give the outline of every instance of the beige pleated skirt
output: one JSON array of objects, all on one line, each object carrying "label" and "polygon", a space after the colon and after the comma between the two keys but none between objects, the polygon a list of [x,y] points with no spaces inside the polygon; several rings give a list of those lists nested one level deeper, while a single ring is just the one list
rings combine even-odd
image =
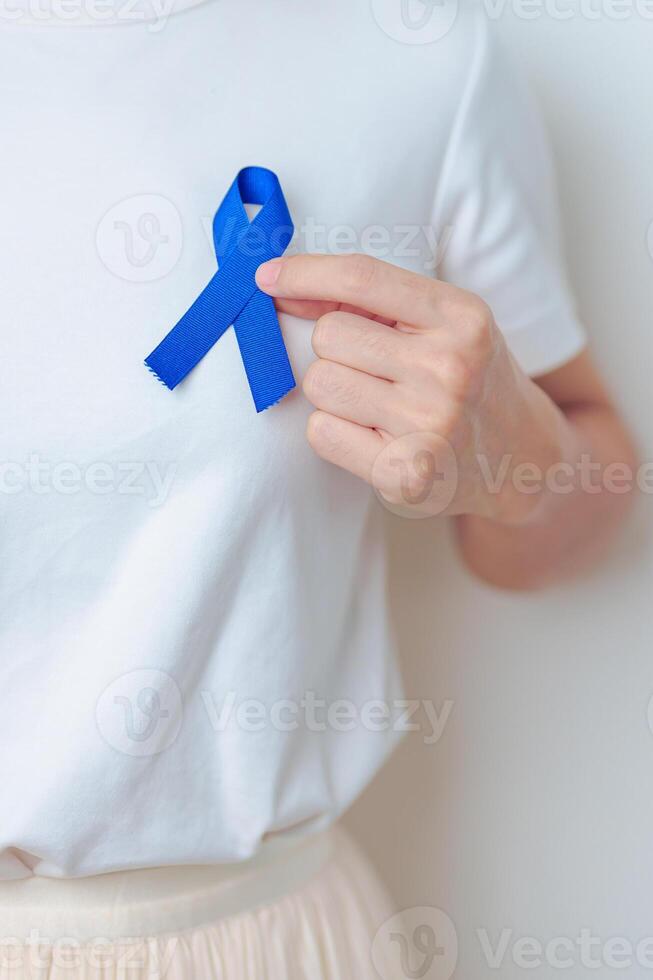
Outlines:
[{"label": "beige pleated skirt", "polygon": [[0,883],[0,980],[203,980],[379,980],[389,980],[396,975],[378,942],[379,931],[393,914],[392,904],[365,857],[341,828],[302,840],[270,846],[260,859],[236,868],[178,868],[128,872],[76,880],[34,879]]}]

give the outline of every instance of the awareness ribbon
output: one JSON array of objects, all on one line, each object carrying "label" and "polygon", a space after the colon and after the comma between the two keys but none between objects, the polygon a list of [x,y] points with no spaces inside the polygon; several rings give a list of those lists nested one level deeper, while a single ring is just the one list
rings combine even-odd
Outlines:
[{"label": "awareness ribbon", "polygon": [[[189,309],[145,361],[148,368],[172,391],[210,350],[228,328],[233,325],[257,412],[261,412],[278,402],[296,385],[272,299],[260,290],[255,281],[255,271],[261,263],[281,256],[286,250],[294,232],[292,221],[278,178],[272,171],[259,167],[247,167],[239,172],[215,215],[213,222],[213,241],[219,269]],[[261,209],[251,223],[244,207],[245,203],[261,205]]]}]

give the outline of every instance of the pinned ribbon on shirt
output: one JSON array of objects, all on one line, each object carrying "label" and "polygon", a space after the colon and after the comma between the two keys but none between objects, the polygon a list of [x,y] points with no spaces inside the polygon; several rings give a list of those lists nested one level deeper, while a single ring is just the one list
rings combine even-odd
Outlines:
[{"label": "pinned ribbon on shirt", "polygon": [[[284,254],[293,235],[294,227],[278,178],[272,171],[259,167],[247,167],[239,172],[213,219],[213,240],[219,269],[186,313],[145,361],[148,368],[172,391],[204,357],[229,327],[233,325],[257,412],[261,412],[278,402],[295,387],[295,381],[272,299],[257,288],[254,274],[261,263]],[[245,203],[261,205],[261,209],[251,223],[244,208]]]}]

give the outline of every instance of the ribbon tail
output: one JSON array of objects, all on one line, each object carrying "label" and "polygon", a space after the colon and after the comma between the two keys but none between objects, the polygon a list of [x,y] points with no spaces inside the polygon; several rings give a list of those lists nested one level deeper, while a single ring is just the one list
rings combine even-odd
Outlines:
[{"label": "ribbon tail", "polygon": [[171,391],[183,380],[204,357],[234,321],[249,300],[252,292],[257,288],[253,282],[250,290],[244,289],[242,282],[235,283],[229,280],[222,271],[218,271],[189,309],[155,349],[145,360],[146,367]]},{"label": "ribbon tail", "polygon": [[257,289],[247,305],[239,315],[234,325],[239,348],[257,413],[261,413],[276,404],[287,394],[297,387],[272,298]]}]

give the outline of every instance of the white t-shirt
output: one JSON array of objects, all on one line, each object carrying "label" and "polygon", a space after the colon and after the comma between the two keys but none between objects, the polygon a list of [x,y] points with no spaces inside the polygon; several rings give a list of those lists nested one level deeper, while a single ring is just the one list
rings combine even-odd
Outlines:
[{"label": "white t-shirt", "polygon": [[[536,116],[520,81],[514,79],[481,13],[435,4],[432,15],[452,21],[413,23],[394,1],[210,0],[160,22],[144,22],[114,1],[120,23],[80,27],[70,10],[36,16],[29,0],[5,1],[0,27],[0,95],[4,138],[0,164],[1,381],[0,386],[0,877],[86,875],[130,868],[249,859],[270,835],[319,829],[334,820],[365,786],[400,736],[401,693],[385,606],[381,507],[365,484],[316,458],[304,439],[309,406],[299,389],[270,411],[256,415],[232,329],[174,393],[157,384],[142,363],[210,279],[217,267],[209,232],[213,214],[240,167],[260,164],[278,173],[297,228],[296,250],[366,252],[429,275],[436,273],[485,297],[525,370],[541,374],[573,357],[584,344],[558,265],[555,205],[548,154]],[[284,316],[281,324],[298,379],[312,360],[310,323]]]}]

